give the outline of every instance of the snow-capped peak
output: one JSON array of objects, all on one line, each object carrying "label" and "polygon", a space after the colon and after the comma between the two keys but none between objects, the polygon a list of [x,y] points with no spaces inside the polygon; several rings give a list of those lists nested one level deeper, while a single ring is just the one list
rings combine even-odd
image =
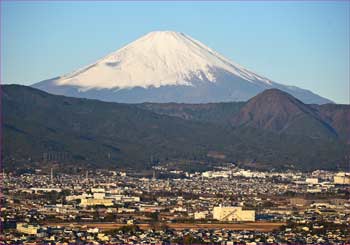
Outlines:
[{"label": "snow-capped peak", "polygon": [[193,86],[192,82],[194,78],[200,81],[216,82],[215,70],[220,69],[253,83],[271,84],[271,81],[254,73],[247,70],[241,66],[232,62],[208,47],[196,40],[182,33],[170,31],[157,31],[149,33],[133,42],[101,59],[95,63],[62,77],[56,81],[56,85],[70,85],[77,86],[84,90],[110,88],[120,89],[138,87],[158,87],[168,85],[182,85]]}]

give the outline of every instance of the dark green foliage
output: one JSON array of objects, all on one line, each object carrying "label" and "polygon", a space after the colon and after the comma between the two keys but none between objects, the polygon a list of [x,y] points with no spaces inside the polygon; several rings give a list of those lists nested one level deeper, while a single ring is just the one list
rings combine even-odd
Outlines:
[{"label": "dark green foliage", "polygon": [[178,117],[183,119],[203,122],[207,122],[224,125],[228,125],[232,120],[239,112],[242,107],[244,106],[245,102],[224,102],[220,103],[194,104],[170,103],[144,103],[136,105],[140,108],[152,111],[158,114],[171,116]]},{"label": "dark green foliage", "polygon": [[[324,168],[335,168],[339,166],[345,166],[344,158],[349,148],[335,137],[314,138],[303,134],[294,135],[244,126],[234,127],[231,123],[226,123],[232,115],[236,115],[242,104],[228,103],[210,104],[209,109],[203,109],[202,105],[198,105],[201,109],[197,111],[191,107],[191,120],[165,115],[161,115],[148,110],[141,109],[139,105],[133,105],[103,102],[95,100],[81,99],[51,95],[36,89],[24,86],[12,85],[6,85],[2,87],[3,127],[3,145],[2,150],[5,168],[17,167],[32,162],[39,162],[43,164],[50,161],[55,161],[68,166],[76,166],[118,168],[148,169],[155,164],[169,162],[190,162],[203,164],[207,163],[234,162],[255,168],[289,168],[293,167],[305,169]],[[48,160],[43,156],[52,156]]]}]

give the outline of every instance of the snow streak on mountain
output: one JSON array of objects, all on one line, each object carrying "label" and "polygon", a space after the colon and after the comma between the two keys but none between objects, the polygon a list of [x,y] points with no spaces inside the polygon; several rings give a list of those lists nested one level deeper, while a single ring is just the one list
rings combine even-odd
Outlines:
[{"label": "snow streak on mountain", "polygon": [[34,87],[56,94],[79,97],[85,97],[110,101],[130,103],[149,102],[172,102],[195,103],[247,100],[263,90],[271,88],[277,88],[292,94],[306,103],[326,103],[330,101],[309,91],[276,83],[264,77],[260,76],[229,60],[198,41],[182,33],[167,31],[159,31],[149,33],[124,47],[110,54],[94,63],[67,75],[33,84]]}]

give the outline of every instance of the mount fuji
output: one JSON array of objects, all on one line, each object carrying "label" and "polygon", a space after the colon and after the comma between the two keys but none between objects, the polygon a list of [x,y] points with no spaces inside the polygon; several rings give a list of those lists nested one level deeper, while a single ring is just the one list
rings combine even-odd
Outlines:
[{"label": "mount fuji", "polygon": [[316,104],[332,103],[331,101],[307,90],[296,87],[281,84],[259,75],[231,61],[205,45],[185,34],[171,31],[157,31],[149,33],[124,47],[108,55],[94,63],[68,74],[37,83],[31,86],[51,93],[76,97],[80,97],[107,101],[127,103],[158,102],[200,103],[238,101],[245,101],[267,89],[276,88],[287,92],[305,103]]}]

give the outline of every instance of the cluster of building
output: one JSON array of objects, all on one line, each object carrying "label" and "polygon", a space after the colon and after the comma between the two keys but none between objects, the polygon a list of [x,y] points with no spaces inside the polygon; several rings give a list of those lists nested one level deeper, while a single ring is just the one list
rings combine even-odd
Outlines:
[{"label": "cluster of building", "polygon": [[[255,231],[249,230],[243,231],[224,229],[171,229],[167,227],[147,229],[141,229],[137,225],[130,226],[126,226],[116,229],[105,231],[95,228],[87,228],[59,227],[60,226],[46,228],[32,225],[23,225],[19,224],[17,230],[13,233],[19,236],[13,236],[11,241],[4,243],[13,244],[23,244],[27,243],[42,244],[126,244],[227,244],[225,245],[234,244],[336,244],[340,243],[344,244],[348,243],[349,236],[347,227],[330,226],[326,233],[324,230],[324,225],[307,223],[306,224],[285,226],[278,230],[272,231]],[[10,236],[5,235],[6,238]]]},{"label": "cluster of building", "polygon": [[[281,172],[263,172],[244,170],[231,165],[210,171],[192,173],[158,167],[152,177],[132,176],[132,173],[103,170],[90,171],[84,174],[43,173],[39,170],[34,174],[22,174],[6,173],[3,177],[3,204],[1,209],[4,241],[9,244],[34,243],[183,243],[185,238],[194,243],[219,243],[223,244],[248,243],[350,243],[350,174],[345,172],[337,173],[326,171],[317,171],[306,173],[293,171]],[[161,178],[171,173],[174,178]]]}]

